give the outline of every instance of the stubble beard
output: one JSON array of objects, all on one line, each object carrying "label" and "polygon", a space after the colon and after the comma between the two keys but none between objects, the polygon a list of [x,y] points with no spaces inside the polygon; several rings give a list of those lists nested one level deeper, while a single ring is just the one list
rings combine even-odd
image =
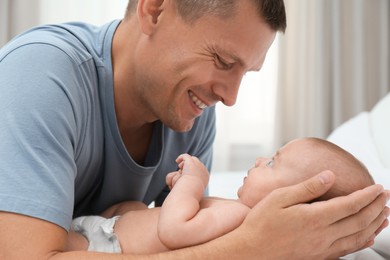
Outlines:
[{"label": "stubble beard", "polygon": [[[178,109],[177,104],[174,103],[175,100],[172,100],[166,104],[157,101],[150,98],[153,95],[148,95],[152,92],[158,92],[151,89],[158,87],[160,89],[161,85],[155,83],[149,78],[144,82],[143,86],[140,90],[140,96],[142,97],[143,103],[149,110],[154,116],[158,120],[159,120],[166,126],[177,132],[187,132],[191,130],[195,122],[195,118],[189,120],[182,118],[182,111]],[[156,101],[157,103],[152,104]],[[145,91],[148,89],[150,91]]]},{"label": "stubble beard", "polygon": [[191,130],[194,124],[195,119],[188,121],[183,120],[176,112],[176,108],[172,105],[168,105],[168,111],[167,115],[168,115],[166,120],[162,121],[163,123],[173,130],[177,132],[187,132]]}]

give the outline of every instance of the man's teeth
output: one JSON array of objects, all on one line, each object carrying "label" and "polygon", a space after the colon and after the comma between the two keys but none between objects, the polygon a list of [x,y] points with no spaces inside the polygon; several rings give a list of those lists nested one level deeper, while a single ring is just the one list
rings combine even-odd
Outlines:
[{"label": "man's teeth", "polygon": [[207,108],[207,105],[200,100],[191,92],[189,92],[189,94],[191,98],[194,103],[198,108],[203,110],[203,109]]}]

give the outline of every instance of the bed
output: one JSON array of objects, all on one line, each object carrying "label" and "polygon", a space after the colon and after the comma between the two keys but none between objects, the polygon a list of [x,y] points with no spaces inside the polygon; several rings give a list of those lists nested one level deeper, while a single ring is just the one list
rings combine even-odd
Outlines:
[{"label": "bed", "polygon": [[[365,164],[371,173],[376,183],[382,184],[385,188],[390,190],[390,139],[389,135],[390,131],[390,92],[370,111],[362,112],[344,123],[334,130],[327,139],[339,145],[353,154]],[[247,172],[238,172],[217,172],[213,173],[210,179],[209,191],[210,195],[231,198],[236,198],[236,192]],[[390,260],[390,227],[383,231],[376,239],[376,244],[372,247],[344,257],[341,259],[352,260]],[[390,201],[387,205],[390,207]]]}]

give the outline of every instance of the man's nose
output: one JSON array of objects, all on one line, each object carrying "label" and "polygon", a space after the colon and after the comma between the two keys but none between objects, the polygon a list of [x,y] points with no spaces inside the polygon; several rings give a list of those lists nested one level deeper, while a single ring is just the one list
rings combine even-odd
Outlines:
[{"label": "man's nose", "polygon": [[220,98],[220,100],[224,105],[229,106],[233,106],[236,102],[243,75],[237,75],[233,77],[228,77],[215,84],[214,83],[213,89],[214,93]]}]

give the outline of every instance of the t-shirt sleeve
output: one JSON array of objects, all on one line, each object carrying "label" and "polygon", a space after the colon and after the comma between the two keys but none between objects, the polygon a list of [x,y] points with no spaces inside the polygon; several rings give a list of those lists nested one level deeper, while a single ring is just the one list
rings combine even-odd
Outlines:
[{"label": "t-shirt sleeve", "polygon": [[72,103],[64,86],[75,83],[75,75],[77,75],[77,67],[65,52],[52,45],[35,43],[23,45],[0,56],[0,182],[0,210],[22,214],[46,220],[57,224],[67,229],[71,222],[74,200],[74,181],[76,173],[76,167],[74,157],[74,145],[77,140],[77,127]]}]

